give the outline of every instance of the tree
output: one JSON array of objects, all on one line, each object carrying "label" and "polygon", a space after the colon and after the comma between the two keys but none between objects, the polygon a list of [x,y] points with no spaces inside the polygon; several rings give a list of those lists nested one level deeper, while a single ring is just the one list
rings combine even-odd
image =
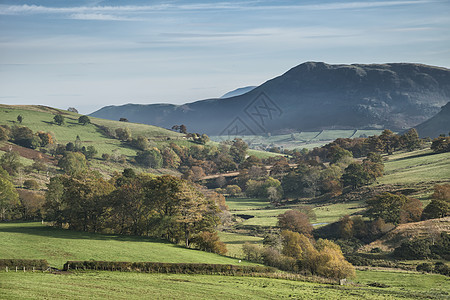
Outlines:
[{"label": "tree", "polygon": [[21,162],[20,161],[20,156],[18,152],[16,151],[8,151],[3,154],[0,159],[0,167],[5,170],[11,175],[15,175],[19,170],[22,166]]},{"label": "tree", "polygon": [[222,242],[221,242],[219,237],[216,231],[212,232],[204,231],[202,231],[194,237],[192,242],[197,246],[200,250],[219,254],[222,255],[226,254],[227,250],[226,245]]},{"label": "tree", "polygon": [[431,148],[435,153],[439,153],[450,152],[450,137],[440,137],[433,139],[432,143]]},{"label": "tree", "polygon": [[409,201],[407,197],[401,194],[393,194],[386,192],[376,196],[372,198],[367,201],[368,209],[366,213],[371,219],[375,220],[379,218],[383,219],[386,223],[392,223],[396,225],[400,223],[401,219],[401,212]]},{"label": "tree", "polygon": [[450,202],[450,184],[444,184],[440,185],[435,185],[434,190],[434,192],[432,196],[433,199],[443,200],[449,202]]},{"label": "tree", "polygon": [[22,115],[18,115],[17,117],[17,121],[21,124],[23,120],[24,119]]},{"label": "tree", "polygon": [[432,199],[432,200],[424,209],[422,213],[422,219],[427,219],[442,218],[447,216],[450,215],[450,204],[447,202],[442,200],[436,199]]},{"label": "tree", "polygon": [[157,169],[161,168],[163,163],[163,160],[160,151],[155,149],[151,149],[151,150],[142,151],[137,154],[136,158],[135,158],[137,163],[143,166],[152,168]]},{"label": "tree", "polygon": [[239,164],[243,162],[245,158],[248,147],[247,143],[242,140],[242,139],[237,138],[235,139],[234,139],[229,151],[230,155],[234,161],[235,163]]},{"label": "tree", "polygon": [[344,186],[350,186],[355,189],[356,188],[370,183],[374,180],[373,179],[368,172],[364,169],[362,165],[357,163],[352,163],[344,170],[344,174],[342,175],[342,179]]},{"label": "tree", "polygon": [[34,135],[32,130],[27,127],[21,126],[14,126],[12,129],[11,134],[11,138],[14,143],[27,148],[35,149],[40,146],[41,142],[40,138],[38,136]]},{"label": "tree", "polygon": [[415,198],[408,198],[406,202],[403,206],[400,212],[400,223],[416,222],[421,220],[422,213],[423,211],[423,207],[421,201]]},{"label": "tree", "polygon": [[304,213],[297,210],[287,210],[285,213],[278,215],[278,225],[281,229],[301,233],[310,236],[313,229],[312,225],[310,224],[308,216]]},{"label": "tree", "polygon": [[73,107],[70,107],[66,110],[70,112],[78,113],[78,110],[77,109]]},{"label": "tree", "polygon": [[85,155],[86,159],[90,160],[91,159],[95,156],[98,152],[95,148],[94,146],[90,145],[87,147],[83,146],[81,149],[81,152]]},{"label": "tree", "polygon": [[87,162],[85,157],[82,153],[76,152],[68,152],[67,154],[58,161],[58,166],[62,169],[63,169],[66,174],[76,177],[83,175],[88,169]]},{"label": "tree", "polygon": [[421,142],[419,138],[419,136],[416,129],[415,128],[411,128],[413,129],[410,129],[404,134],[400,137],[402,143],[403,143],[407,150],[412,151],[417,149],[420,148],[421,144]]},{"label": "tree", "polygon": [[187,128],[183,123],[181,126],[180,124],[179,131],[180,133],[187,134]]},{"label": "tree", "polygon": [[316,244],[316,248],[318,253],[313,259],[314,273],[320,276],[339,279],[355,277],[355,268],[348,262],[346,260],[339,246],[329,240],[319,239]]},{"label": "tree", "polygon": [[37,181],[33,179],[28,179],[23,182],[23,187],[26,189],[30,189],[37,190],[39,189],[39,185]]},{"label": "tree", "polygon": [[55,115],[53,119],[56,124],[60,126],[64,124],[65,120],[64,116],[60,114],[56,114],[58,115]]},{"label": "tree", "polygon": [[8,174],[5,170],[0,167],[0,220],[4,221],[7,217],[7,213],[12,210],[15,206],[19,204],[18,194]]},{"label": "tree", "polygon": [[341,238],[348,239],[354,236],[353,228],[353,220],[348,216],[350,215],[346,215],[340,219],[339,224],[339,234]]},{"label": "tree", "polygon": [[126,128],[117,128],[115,131],[117,138],[122,141],[129,141],[127,140],[131,139],[131,131],[128,127]]},{"label": "tree", "polygon": [[131,143],[132,147],[144,151],[150,148],[150,144],[149,139],[143,136],[139,136],[136,138],[132,139]]},{"label": "tree", "polygon": [[88,116],[82,115],[84,116],[80,116],[78,119],[78,123],[84,125],[90,124],[90,118]]}]

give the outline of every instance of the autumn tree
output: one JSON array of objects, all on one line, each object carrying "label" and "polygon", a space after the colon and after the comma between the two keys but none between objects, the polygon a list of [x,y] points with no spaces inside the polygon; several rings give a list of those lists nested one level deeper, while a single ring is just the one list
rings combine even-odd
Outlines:
[{"label": "autumn tree", "polygon": [[221,241],[218,235],[214,230],[214,232],[202,231],[194,237],[192,242],[201,250],[209,252],[216,253],[221,255],[225,255],[227,251],[226,244]]},{"label": "autumn tree", "polygon": [[296,210],[287,210],[285,213],[278,215],[278,226],[282,229],[300,233],[310,236],[312,232],[313,228],[309,221],[308,216],[300,211]]},{"label": "autumn tree", "polygon": [[417,207],[418,205],[416,200],[412,200],[405,196],[401,194],[393,194],[386,192],[376,196],[372,198],[367,201],[368,209],[366,213],[371,219],[375,220],[379,218],[383,219],[386,222],[395,224],[399,224],[401,221],[402,211],[405,215],[405,218],[415,218],[417,215]]}]

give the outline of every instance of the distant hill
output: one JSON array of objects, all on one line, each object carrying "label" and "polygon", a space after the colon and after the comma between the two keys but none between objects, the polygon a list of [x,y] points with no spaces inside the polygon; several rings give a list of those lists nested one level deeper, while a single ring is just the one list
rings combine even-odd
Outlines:
[{"label": "distant hill", "polygon": [[379,129],[388,128],[395,131],[399,131],[416,126],[438,113],[441,107],[450,101],[450,69],[417,64],[403,63],[377,64],[331,65],[320,62],[307,62],[293,68],[284,74],[269,81],[244,94],[226,99],[209,99],[181,105],[164,104],[108,106],[94,112],[91,116],[115,120],[124,117],[133,122],[145,123],[169,128],[176,124],[185,124],[190,132],[202,132],[212,135],[247,135],[267,133],[283,133],[295,131],[318,131],[326,129]]},{"label": "distant hill", "polygon": [[222,99],[230,98],[232,97],[239,96],[248,92],[257,87],[255,86],[246,86],[248,87],[244,87],[236,89],[227,93],[220,97]]},{"label": "distant hill", "polygon": [[448,102],[441,110],[440,112],[431,118],[415,127],[418,132],[420,137],[429,137],[433,138],[437,137],[441,134],[449,135],[450,129],[450,102]]}]

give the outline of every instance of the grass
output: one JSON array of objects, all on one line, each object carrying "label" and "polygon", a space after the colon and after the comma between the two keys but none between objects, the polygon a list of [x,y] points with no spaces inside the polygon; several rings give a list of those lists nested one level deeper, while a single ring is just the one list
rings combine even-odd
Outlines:
[{"label": "grass", "polygon": [[220,240],[226,244],[228,252],[227,251],[227,256],[242,258],[243,256],[242,247],[246,242],[253,243],[261,244],[263,239],[260,237],[258,237],[233,233],[223,232],[219,232],[219,234]]},{"label": "grass", "polygon": [[377,180],[379,184],[410,184],[422,182],[445,181],[450,181],[450,153],[444,153],[436,154],[428,149],[411,152],[396,154],[388,157],[388,161],[385,164],[385,175]]},{"label": "grass", "polygon": [[[142,261],[200,263],[223,264],[237,264],[238,260],[214,254],[185,248],[159,240],[142,237],[98,234],[72,231],[48,227],[36,222],[30,223],[0,223],[0,258],[46,259],[50,265],[60,268],[67,260],[89,260],[122,261]],[[241,262],[245,265],[250,263]]]},{"label": "grass", "polygon": [[241,198],[227,197],[226,199],[226,203],[228,206],[230,211],[250,210],[255,209],[262,209],[268,207],[272,206],[271,205],[268,199],[256,198]]},{"label": "grass", "polygon": [[[2,299],[138,299],[144,298],[159,299],[235,299],[280,299],[284,298],[305,299],[420,299],[428,298],[443,299],[448,297],[449,291],[449,279],[441,275],[432,275],[413,273],[404,273],[373,271],[358,271],[358,281],[363,286],[342,286],[264,278],[209,275],[155,274],[116,272],[77,272],[60,275],[39,272],[33,273],[0,272],[0,294]],[[365,285],[374,281],[384,283],[390,286],[386,288],[369,287]]]},{"label": "grass", "polygon": [[339,203],[321,206],[313,209],[317,217],[314,223],[332,223],[338,221],[342,217],[346,215],[357,214],[363,210],[364,210],[365,200],[355,201],[343,203]]}]

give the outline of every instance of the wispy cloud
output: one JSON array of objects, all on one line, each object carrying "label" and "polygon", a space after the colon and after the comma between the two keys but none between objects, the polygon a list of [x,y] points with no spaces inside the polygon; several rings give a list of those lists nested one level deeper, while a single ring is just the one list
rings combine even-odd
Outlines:
[{"label": "wispy cloud", "polygon": [[135,5],[113,6],[86,6],[64,7],[53,7],[37,5],[0,5],[0,14],[6,15],[29,14],[68,14],[87,13],[91,14],[96,13],[107,12],[111,13],[118,12],[124,12],[137,13],[163,11],[187,11],[216,10],[246,10],[253,9],[263,10],[284,9],[289,10],[293,9],[316,10],[330,10],[357,9],[421,4],[435,2],[434,0],[414,0],[412,1],[396,1],[348,2],[344,3],[340,2],[335,2],[322,4],[300,5],[282,5],[257,1],[234,2],[201,3],[179,4],[169,4],[165,3],[139,6]]},{"label": "wispy cloud", "polygon": [[71,14],[68,18],[76,20],[86,20],[107,21],[138,21],[143,19],[137,18],[133,18],[115,15],[98,13],[77,13],[75,14]]}]

